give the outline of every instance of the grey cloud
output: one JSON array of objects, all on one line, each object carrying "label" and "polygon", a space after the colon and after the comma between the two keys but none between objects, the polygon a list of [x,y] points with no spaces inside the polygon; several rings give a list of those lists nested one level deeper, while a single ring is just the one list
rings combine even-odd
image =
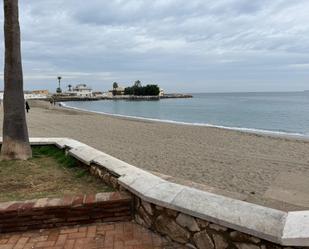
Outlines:
[{"label": "grey cloud", "polygon": [[[54,89],[56,81],[52,77],[61,74],[73,83],[83,81],[103,90],[107,89],[112,81],[129,82],[138,79],[148,82],[156,82],[171,91],[182,91],[233,90],[298,90],[306,88],[309,76],[308,67],[291,65],[309,65],[309,19],[308,14],[309,4],[307,0],[290,1],[284,0],[258,0],[254,1],[244,0],[125,0],[92,0],[87,2],[80,0],[40,0],[24,1],[20,0],[20,4],[25,82],[27,88],[47,88]],[[283,89],[280,82],[285,82]],[[42,87],[39,82],[45,82]],[[0,17],[3,21],[2,12]]]}]

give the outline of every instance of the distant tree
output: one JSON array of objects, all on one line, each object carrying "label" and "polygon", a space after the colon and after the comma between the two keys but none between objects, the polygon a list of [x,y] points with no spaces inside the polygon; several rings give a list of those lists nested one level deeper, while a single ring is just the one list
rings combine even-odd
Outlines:
[{"label": "distant tree", "polygon": [[118,88],[118,83],[116,82],[113,83],[113,88],[114,90]]},{"label": "distant tree", "polygon": [[142,87],[141,82],[142,81],[138,80],[136,81],[135,81],[132,87],[133,93],[133,95],[141,95],[140,92],[140,88]]},{"label": "distant tree", "polygon": [[4,111],[3,124],[3,141],[1,149],[1,159],[6,160],[12,160],[14,159],[25,160],[31,157],[32,153],[30,145],[25,114],[25,104],[23,86],[23,77],[22,66],[21,51],[20,30],[19,19],[18,0],[4,0],[4,25],[5,47],[5,57],[4,80],[4,96],[3,107]]},{"label": "distant tree", "polygon": [[156,85],[149,85],[137,87],[138,86],[132,85],[134,86],[125,88],[124,94],[127,95],[145,96],[158,96],[160,92],[160,88]]},{"label": "distant tree", "polygon": [[118,84],[119,83],[115,82],[113,84],[113,95],[115,96],[117,93]]},{"label": "distant tree", "polygon": [[141,83],[140,79],[139,81],[138,79],[136,82],[135,80],[134,87],[139,88],[142,86]]},{"label": "distant tree", "polygon": [[134,94],[133,87],[126,87],[124,91],[124,94],[127,95],[133,95]]},{"label": "distant tree", "polygon": [[72,89],[72,85],[70,83],[68,86],[69,91],[73,90]]},{"label": "distant tree", "polygon": [[160,87],[159,89],[158,85],[148,85],[144,87],[144,95],[149,96],[158,96],[160,92]]}]

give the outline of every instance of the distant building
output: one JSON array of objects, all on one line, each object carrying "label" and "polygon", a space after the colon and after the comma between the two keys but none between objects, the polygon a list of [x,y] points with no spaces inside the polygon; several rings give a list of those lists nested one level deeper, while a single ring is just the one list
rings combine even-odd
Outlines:
[{"label": "distant building", "polygon": [[69,89],[70,90],[65,93],[71,96],[82,97],[93,97],[93,92],[91,87],[89,87],[85,84],[79,84],[74,87]]},{"label": "distant building", "polygon": [[95,92],[93,92],[93,96],[96,97],[102,97],[100,98],[106,97],[110,97],[113,95],[109,92],[105,92],[97,91]]},{"label": "distant building", "polygon": [[31,99],[44,99],[48,98],[48,94],[46,94],[46,92],[41,93],[37,93],[32,91],[25,91],[24,93],[24,97],[26,100]]},{"label": "distant building", "polygon": [[[48,94],[44,94],[38,93],[35,91],[24,91],[24,97],[26,100],[31,99],[44,99],[48,98]],[[4,93],[2,90],[0,93],[0,100],[3,100],[4,94]],[[43,92],[41,93],[45,93],[47,92]]]},{"label": "distant building", "polygon": [[95,97],[99,97],[103,96],[104,93],[99,91],[95,91],[94,93],[93,91],[93,96]]},{"label": "distant building", "polygon": [[164,96],[164,91],[161,87],[160,89],[159,96]]},{"label": "distant building", "polygon": [[85,84],[80,84],[76,85],[73,89],[73,93],[74,91],[78,97],[92,97],[93,95],[92,88],[89,87]]},{"label": "distant building", "polygon": [[125,89],[125,88],[120,86],[114,89],[108,91],[113,94],[115,91],[115,95],[124,95]]},{"label": "distant building", "polygon": [[109,97],[109,98],[113,97],[113,95],[112,91],[107,91],[109,92],[105,92],[104,95],[105,97]]},{"label": "distant building", "polygon": [[49,91],[47,90],[35,90],[31,92],[33,93],[32,94],[44,95],[48,96],[46,95],[49,95]]},{"label": "distant building", "polygon": [[34,91],[26,93],[25,94],[25,98],[30,99],[28,98],[37,99],[44,99],[49,97],[49,91],[47,90],[34,90]]}]

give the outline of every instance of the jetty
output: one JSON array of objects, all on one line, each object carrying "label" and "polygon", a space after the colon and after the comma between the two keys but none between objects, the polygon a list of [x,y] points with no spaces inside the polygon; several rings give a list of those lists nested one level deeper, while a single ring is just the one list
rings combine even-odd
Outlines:
[{"label": "jetty", "polygon": [[187,98],[193,98],[193,96],[192,95],[184,94],[165,94],[162,96],[146,96],[126,95],[106,96],[95,96],[89,97],[73,96],[69,96],[54,94],[51,98],[53,101],[58,102],[80,101],[88,101],[109,100],[118,100],[139,101],[156,101],[162,99],[166,99]]},{"label": "jetty", "polygon": [[165,94],[159,98],[163,99],[178,98],[193,98],[193,96],[189,94],[179,94],[176,93],[172,94]]}]

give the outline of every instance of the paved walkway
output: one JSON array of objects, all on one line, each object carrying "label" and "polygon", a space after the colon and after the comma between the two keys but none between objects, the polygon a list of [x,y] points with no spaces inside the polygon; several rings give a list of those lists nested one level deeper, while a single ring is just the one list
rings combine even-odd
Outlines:
[{"label": "paved walkway", "polygon": [[178,249],[183,248],[167,241],[163,238],[152,232],[134,223],[128,222],[124,222],[120,223],[96,224],[67,228],[62,228],[46,230],[34,231],[22,233],[0,234],[0,249],[39,249],[43,248],[50,249],[95,249],[99,248],[106,249]]}]

